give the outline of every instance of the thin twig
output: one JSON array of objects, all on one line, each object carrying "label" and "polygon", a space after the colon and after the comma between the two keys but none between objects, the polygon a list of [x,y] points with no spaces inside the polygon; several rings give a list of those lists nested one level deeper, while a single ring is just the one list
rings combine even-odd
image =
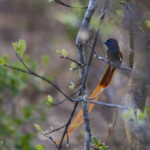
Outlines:
[{"label": "thin twig", "polygon": [[82,66],[82,64],[81,64],[77,61],[73,59],[68,57],[60,56],[60,58],[66,59],[75,63],[79,66]]},{"label": "thin twig", "polygon": [[93,29],[92,28],[96,23],[98,21],[102,20],[108,10],[108,8],[107,8],[103,10],[101,14],[100,12],[100,14],[95,21],[90,27],[89,29]]},{"label": "thin twig", "polygon": [[[56,106],[63,103],[64,102],[69,98],[66,98],[56,103],[52,103],[51,105]],[[78,93],[80,91],[78,90],[76,91],[70,95],[68,96],[71,97]]]},{"label": "thin twig", "polygon": [[61,138],[60,144],[59,145],[58,150],[61,150],[63,141],[66,134],[67,134],[69,126],[73,117],[75,112],[78,105],[78,103],[77,101],[74,105],[73,109],[70,116],[65,128],[65,129]]},{"label": "thin twig", "polygon": [[112,136],[116,123],[118,114],[118,109],[115,114],[115,119],[113,124],[110,128],[108,134],[107,140],[106,143],[108,146],[109,148],[110,146],[110,140]]},{"label": "thin twig", "polygon": [[73,6],[65,3],[60,0],[54,0],[56,3],[64,6],[70,8],[74,8],[87,9],[89,7],[85,6]]},{"label": "thin twig", "polygon": [[25,63],[23,59],[17,54],[19,53],[15,53],[18,59],[21,63],[28,71],[29,72],[33,72]]},{"label": "thin twig", "polygon": [[4,64],[3,66],[8,68],[14,70],[29,74],[41,79],[46,82],[53,86],[53,87],[68,99],[72,102],[74,101],[66,94],[57,86],[51,81],[46,78],[45,77],[38,74],[33,71],[27,67],[26,69],[28,70],[25,70],[15,67],[12,66],[7,64]]},{"label": "thin twig", "polygon": [[42,135],[52,141],[56,147],[57,149],[58,147],[58,146],[54,140],[51,136],[47,137],[49,136],[42,134]]},{"label": "thin twig", "polygon": [[67,124],[66,122],[65,124],[58,128],[54,129],[51,131],[49,131],[45,133],[42,134],[45,136],[47,136],[52,133],[60,130],[64,128]]},{"label": "thin twig", "polygon": [[86,67],[85,73],[82,83],[82,87],[84,87],[88,74],[92,60],[95,47],[97,41],[98,31],[96,31],[94,35],[94,36],[91,49],[88,61]]},{"label": "thin twig", "polygon": [[[83,85],[83,87],[86,81],[90,66],[92,61],[93,55],[94,51],[95,53],[95,48],[97,40],[98,34],[98,32],[99,34],[98,29],[96,29],[93,39],[93,40],[90,53],[86,67],[86,69],[84,79],[82,83]],[[102,12],[100,14],[97,20],[99,21],[102,20],[103,21],[105,15],[108,9],[108,8],[105,7],[106,1],[105,1]]]},{"label": "thin twig", "polygon": [[58,148],[58,146],[51,136],[48,138],[54,143],[57,148]]}]

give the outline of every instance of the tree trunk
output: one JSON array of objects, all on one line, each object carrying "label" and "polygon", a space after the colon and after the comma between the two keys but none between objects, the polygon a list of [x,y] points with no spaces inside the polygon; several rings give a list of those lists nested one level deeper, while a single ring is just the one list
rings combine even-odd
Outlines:
[{"label": "tree trunk", "polygon": [[[125,25],[126,29],[131,30],[133,34],[133,38],[129,39],[134,41],[130,42],[131,43],[135,42],[134,43],[134,60],[133,69],[129,83],[128,92],[127,96],[125,98],[133,108],[135,112],[135,117],[137,109],[139,109],[143,112],[144,112],[145,106],[146,104],[150,103],[150,50],[150,28],[146,25],[146,21],[150,20],[150,2],[149,0],[145,1],[132,0],[127,4],[128,6],[125,11],[126,16],[124,17],[130,19],[125,21],[127,21]],[[125,122],[127,137],[131,146],[131,149],[136,150],[150,150],[150,121],[148,118],[141,124],[137,124],[135,120],[131,118],[131,119]],[[131,19],[132,21],[132,25],[131,24]],[[130,28],[131,26],[134,28]]]}]

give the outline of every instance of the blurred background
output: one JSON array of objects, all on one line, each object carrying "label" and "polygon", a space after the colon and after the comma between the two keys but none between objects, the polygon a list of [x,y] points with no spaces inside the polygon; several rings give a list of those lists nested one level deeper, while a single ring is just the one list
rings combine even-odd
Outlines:
[{"label": "blurred background", "polygon": [[[75,43],[76,36],[83,17],[86,10],[84,9],[67,8],[54,2],[50,2],[47,0],[0,0],[0,56],[4,58],[7,63],[24,69],[16,57],[13,48],[12,43],[16,42],[20,39],[26,40],[27,48],[24,55],[25,62],[39,74],[44,76],[51,80],[60,88],[69,95],[77,90],[69,88],[70,82],[76,83],[78,80],[78,70],[70,71],[70,62],[59,57],[55,50],[65,49],[68,53],[70,58],[77,59],[77,49]],[[53,128],[57,128],[66,123],[69,117],[73,107],[73,104],[68,100],[61,104],[56,106],[46,104],[46,99],[49,94],[53,97],[54,102],[59,102],[65,98],[55,89],[39,79],[32,76],[8,69],[0,66],[0,149],[5,150],[36,150],[35,145],[39,144],[43,145],[46,149],[56,149],[54,144],[49,139],[44,137],[35,129],[34,124],[39,125],[43,131],[49,131]],[[120,27],[123,14],[123,9],[118,1],[111,1],[112,7],[112,16],[109,14],[106,15],[104,20],[100,27],[100,33],[97,45],[96,46],[96,52],[101,56],[106,57],[106,47],[101,43],[111,37],[115,38],[119,41],[119,45],[123,53],[124,59],[123,64],[127,66],[128,64],[126,60],[128,53],[127,46],[125,46],[115,28],[116,25],[122,32],[124,37],[128,37],[126,31]],[[94,110],[90,114],[90,119],[92,134],[93,137],[100,138],[101,142],[105,143],[107,139],[109,127],[113,124],[116,110],[105,106],[96,105]],[[122,95],[126,92],[127,88],[129,72],[117,70],[110,86],[102,92],[101,101],[119,104],[124,104]],[[117,120],[110,143],[110,149],[119,150],[128,149],[128,145],[123,125],[122,119],[118,116]],[[87,95],[91,94],[105,70],[106,64],[94,58],[89,72],[87,84]],[[65,139],[63,150],[74,150],[83,149],[84,137],[84,127],[82,124],[70,137],[70,144],[67,148]],[[102,8],[103,1],[98,1],[98,7],[92,19],[91,24],[93,31],[97,24],[96,20],[99,15]],[[66,0],[65,3],[76,6],[88,6],[88,0]],[[62,134],[62,130],[51,135],[54,140],[58,140]],[[86,59],[91,48],[87,47],[86,52]],[[112,17],[114,20],[114,25],[112,22]]]}]

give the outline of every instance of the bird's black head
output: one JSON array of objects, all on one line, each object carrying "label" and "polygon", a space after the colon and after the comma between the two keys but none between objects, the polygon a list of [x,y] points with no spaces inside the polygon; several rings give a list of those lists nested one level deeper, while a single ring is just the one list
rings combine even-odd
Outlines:
[{"label": "bird's black head", "polygon": [[108,40],[103,43],[106,44],[108,48],[119,48],[117,40],[113,38],[109,38]]}]

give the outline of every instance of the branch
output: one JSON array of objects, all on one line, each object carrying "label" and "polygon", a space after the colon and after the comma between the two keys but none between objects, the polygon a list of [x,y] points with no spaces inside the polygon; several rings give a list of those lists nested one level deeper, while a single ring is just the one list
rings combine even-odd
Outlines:
[{"label": "branch", "polygon": [[60,58],[66,59],[75,63],[79,66],[82,67],[82,65],[77,61],[73,59],[68,57],[60,56]]},{"label": "branch", "polygon": [[108,135],[106,142],[106,143],[108,146],[109,148],[110,146],[110,141],[115,127],[117,121],[118,113],[118,109],[115,114],[115,119],[113,125],[112,124],[109,128]]},{"label": "branch", "polygon": [[49,136],[43,134],[42,135],[52,141],[56,147],[57,149],[58,147],[58,146],[51,136],[47,137]]},{"label": "branch", "polygon": [[[79,64],[80,63],[84,65],[85,64],[84,51],[84,44],[86,40],[89,37],[87,37],[84,39],[82,34],[85,32],[86,33],[88,33],[89,25],[89,23],[94,12],[96,8],[96,0],[89,0],[89,3],[88,8],[84,17],[81,24],[76,40],[76,45],[78,49],[79,60]],[[88,109],[87,103],[83,102],[82,104],[83,108],[83,112],[85,127],[85,138],[84,149],[86,150],[90,150],[91,135],[90,126],[89,120]],[[85,79],[86,81],[85,77],[88,75],[85,75],[85,68],[80,68],[79,71],[79,78],[81,79],[82,83],[80,89],[80,96],[83,97],[84,97],[85,93]]]},{"label": "branch", "polygon": [[[56,106],[63,103],[64,102],[69,98],[66,98],[56,103],[52,103],[51,105]],[[79,92],[79,90],[76,91],[70,95],[69,96],[69,97],[73,96]]]},{"label": "branch", "polygon": [[116,68],[123,70],[125,70],[131,72],[132,70],[132,68],[123,66],[116,65],[108,60],[107,58],[102,57],[98,56],[96,52],[95,51],[95,56],[97,59],[105,62]]},{"label": "branch", "polygon": [[74,107],[69,118],[68,122],[67,123],[64,131],[59,145],[58,150],[61,150],[63,141],[66,134],[67,134],[69,126],[73,117],[75,112],[78,105],[78,103],[77,101],[74,105]]},{"label": "branch", "polygon": [[51,81],[46,78],[45,77],[40,75],[36,73],[26,66],[22,59],[18,59],[22,61],[20,62],[23,62],[22,65],[23,63],[24,67],[28,70],[19,69],[21,68],[14,67],[10,65],[4,64],[3,66],[10,69],[22,72],[23,73],[29,74],[41,79],[46,82],[50,84],[51,85],[64,96],[72,102],[74,101],[66,94],[57,86]]},{"label": "branch", "polygon": [[48,137],[48,135],[52,133],[60,130],[64,128],[67,124],[64,124],[64,125],[58,128],[54,129],[51,131],[49,131],[45,133],[43,133],[43,135]]},{"label": "branch", "polygon": [[86,67],[85,73],[82,83],[82,87],[84,87],[88,74],[92,60],[94,51],[96,45],[98,33],[98,31],[96,31],[94,37],[91,49],[90,53]]},{"label": "branch", "polygon": [[87,98],[81,99],[83,98],[76,98],[78,99],[74,99],[74,101],[82,101],[90,103],[94,103],[95,104],[107,106],[112,108],[125,109],[129,109],[130,107],[129,106],[125,106],[116,104],[112,104],[99,101],[94,101]]},{"label": "branch", "polygon": [[102,12],[100,14],[95,21],[89,28],[90,31],[94,25],[95,25],[97,21],[103,20],[105,15],[109,9],[108,10],[108,6],[106,6],[106,2],[107,4],[106,0],[105,1]]},{"label": "branch", "polygon": [[[95,52],[95,48],[97,40],[98,34],[98,32],[99,34],[98,29],[96,29],[93,39],[92,46],[91,45],[91,50],[88,60],[86,67],[86,69],[84,79],[82,84],[84,84],[81,86],[85,86],[84,85],[86,81],[90,66],[92,61],[93,53]],[[105,7],[105,4],[108,2],[105,1],[102,12],[100,14],[97,20],[95,21],[99,21],[102,20],[103,21],[105,15],[108,9],[109,8]],[[88,28],[91,29],[91,28],[92,27]]]},{"label": "branch", "polygon": [[64,6],[70,8],[74,8],[87,9],[89,7],[86,6],[82,6],[84,7],[80,6],[73,6],[65,3],[60,0],[54,0],[56,3]]}]

